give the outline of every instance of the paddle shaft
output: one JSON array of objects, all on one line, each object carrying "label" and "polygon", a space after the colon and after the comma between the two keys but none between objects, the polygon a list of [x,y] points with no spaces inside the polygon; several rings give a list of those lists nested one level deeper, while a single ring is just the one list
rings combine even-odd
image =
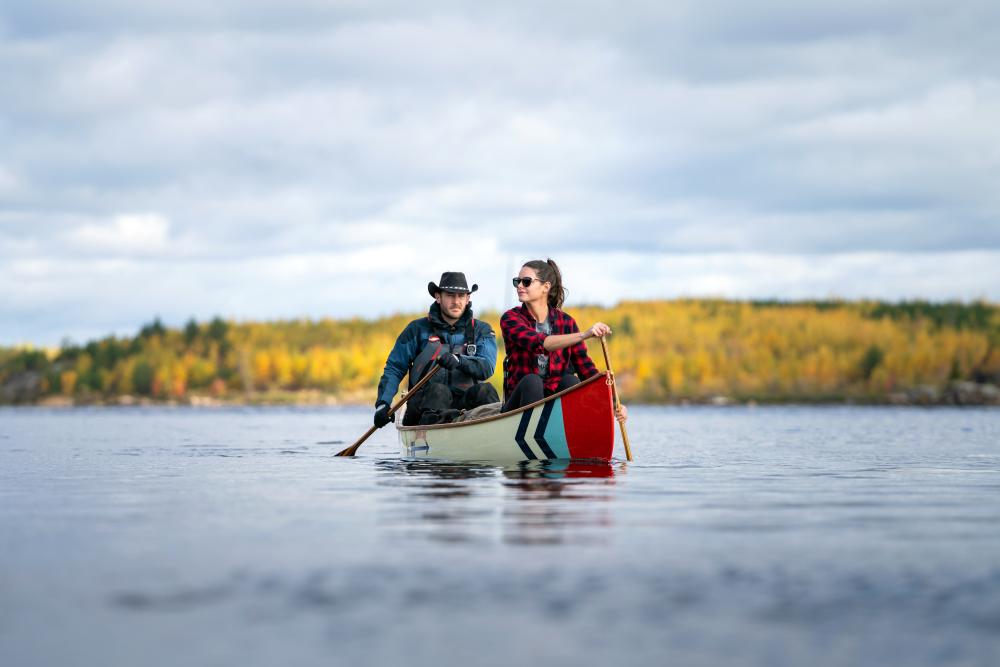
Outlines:
[{"label": "paddle shaft", "polygon": [[[625,424],[622,420],[618,420],[627,459],[629,461],[633,460],[631,452]],[[601,335],[600,340],[607,370],[613,376],[613,372],[608,353],[605,337]],[[621,404],[617,389],[616,382],[611,383],[616,418],[620,410]]]},{"label": "paddle shaft", "polygon": [[[439,369],[439,365],[435,363],[426,375],[395,404],[390,409],[387,416],[390,417],[412,396],[424,386]],[[357,449],[379,428],[373,425],[361,438],[352,445],[337,453],[336,456],[354,456]]]}]

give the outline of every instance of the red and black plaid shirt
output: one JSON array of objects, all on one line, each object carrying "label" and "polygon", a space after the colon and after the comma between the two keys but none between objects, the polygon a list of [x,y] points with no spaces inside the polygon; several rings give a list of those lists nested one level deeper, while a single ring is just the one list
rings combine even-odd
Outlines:
[{"label": "red and black plaid shirt", "polygon": [[[581,342],[557,351],[546,352],[543,346],[546,335],[536,330],[536,321],[527,306],[523,304],[505,312],[501,318],[501,328],[506,354],[504,361],[505,381],[504,388],[505,396],[509,395],[520,380],[527,375],[538,373],[537,356],[545,354],[549,356],[547,375],[543,384],[547,391],[555,391],[562,375],[569,372],[570,362],[582,380],[594,376],[599,372],[588,354],[585,344]],[[548,317],[554,335],[576,333],[579,329],[574,319],[559,309],[551,308]]]}]

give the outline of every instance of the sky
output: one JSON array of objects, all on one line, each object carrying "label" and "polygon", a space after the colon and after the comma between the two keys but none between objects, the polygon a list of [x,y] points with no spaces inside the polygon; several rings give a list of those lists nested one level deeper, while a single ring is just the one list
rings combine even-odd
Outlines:
[{"label": "sky", "polygon": [[427,308],[426,285],[446,271],[462,271],[481,288],[472,298],[476,310],[510,308],[516,301],[510,279],[525,260],[551,257],[561,265],[571,305],[673,297],[1000,300],[1000,3],[984,0],[693,1],[411,2],[304,0],[143,0],[7,0],[0,8],[0,344],[51,344],[133,333],[156,316],[176,327],[187,320],[375,317]]}]

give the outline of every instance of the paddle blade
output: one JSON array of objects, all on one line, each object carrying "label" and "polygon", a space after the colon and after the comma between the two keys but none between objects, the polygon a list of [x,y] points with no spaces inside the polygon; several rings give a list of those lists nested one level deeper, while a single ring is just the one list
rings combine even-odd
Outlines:
[{"label": "paddle blade", "polygon": [[335,455],[338,456],[354,456],[357,450],[365,440],[373,434],[378,429],[373,425],[361,438],[352,445],[342,450]]}]

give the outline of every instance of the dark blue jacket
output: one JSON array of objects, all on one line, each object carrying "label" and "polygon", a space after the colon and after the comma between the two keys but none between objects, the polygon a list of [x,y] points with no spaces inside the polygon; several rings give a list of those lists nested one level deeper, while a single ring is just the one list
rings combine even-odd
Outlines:
[{"label": "dark blue jacket", "polygon": [[[398,337],[392,350],[388,356],[379,384],[377,402],[391,403],[403,379],[410,371],[412,365],[431,336],[439,336],[444,344],[454,347],[465,343],[467,325],[473,314],[470,305],[454,325],[447,324],[441,317],[439,304],[435,302],[430,307],[428,316],[410,322]],[[484,381],[491,377],[495,369],[497,356],[496,336],[488,323],[475,319],[474,332],[476,350],[475,355],[459,355],[460,368],[452,372],[441,368],[430,381],[452,385],[459,380],[457,374],[462,373],[476,381]]]}]

